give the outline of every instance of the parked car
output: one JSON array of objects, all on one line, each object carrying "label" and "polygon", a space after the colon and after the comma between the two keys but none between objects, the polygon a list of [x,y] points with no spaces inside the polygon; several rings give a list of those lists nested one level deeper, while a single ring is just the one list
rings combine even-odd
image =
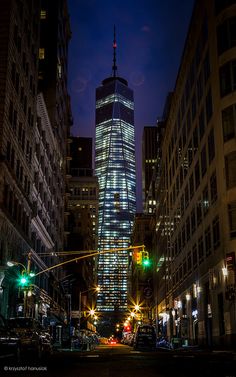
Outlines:
[{"label": "parked car", "polygon": [[21,349],[20,339],[14,331],[8,327],[7,322],[1,314],[0,317],[0,360],[3,359],[12,357],[13,358],[18,362],[20,361]]},{"label": "parked car", "polygon": [[24,353],[27,351],[32,351],[36,354],[39,359],[45,354],[52,354],[52,340],[50,335],[48,331],[42,327],[39,321],[33,318],[23,317],[15,317],[8,320],[9,327],[14,330],[18,337],[19,335],[21,345],[22,353]]},{"label": "parked car", "polygon": [[139,327],[138,325],[136,332],[134,336],[133,345],[134,349],[141,350],[143,349],[148,350],[154,350],[156,347],[156,333],[154,327],[150,325],[140,325]]}]

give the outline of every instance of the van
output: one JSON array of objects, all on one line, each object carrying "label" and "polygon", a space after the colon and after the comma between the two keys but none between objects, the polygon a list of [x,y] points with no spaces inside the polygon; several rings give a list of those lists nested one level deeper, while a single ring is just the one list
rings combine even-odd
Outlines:
[{"label": "van", "polygon": [[133,345],[134,349],[139,350],[145,349],[148,350],[154,350],[156,347],[156,333],[154,327],[150,325],[142,325],[138,326],[135,334],[134,339]]}]

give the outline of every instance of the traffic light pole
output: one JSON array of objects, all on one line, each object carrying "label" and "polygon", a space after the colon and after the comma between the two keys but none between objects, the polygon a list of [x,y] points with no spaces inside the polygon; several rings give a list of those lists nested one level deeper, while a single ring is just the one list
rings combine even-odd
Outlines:
[{"label": "traffic light pole", "polygon": [[[98,252],[99,251],[92,252],[89,254],[81,256],[65,261],[52,266],[40,271],[34,275],[35,277],[43,273],[62,266],[79,260],[84,259],[98,255],[109,253],[111,253],[121,251],[137,249],[146,247],[144,245],[141,245],[137,246],[131,246],[124,248],[118,248],[106,250]],[[66,255],[66,254],[67,253],[63,254]],[[75,253],[74,251],[73,253]]]}]

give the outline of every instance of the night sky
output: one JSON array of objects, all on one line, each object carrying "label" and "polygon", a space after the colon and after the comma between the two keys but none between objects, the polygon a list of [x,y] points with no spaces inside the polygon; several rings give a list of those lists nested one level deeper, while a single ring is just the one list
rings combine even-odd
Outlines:
[{"label": "night sky", "polygon": [[128,80],[128,85],[134,90],[135,112],[135,128],[137,175],[137,210],[141,212],[141,139],[144,126],[154,126],[158,117],[161,117],[168,92],[174,89],[176,79],[186,36],[192,12],[194,0],[118,0],[68,0],[72,35],[69,48],[68,83],[74,122],[72,132],[73,136],[95,137],[95,89],[100,85],[102,80],[112,75],[113,43],[113,26],[116,25],[118,75]]}]

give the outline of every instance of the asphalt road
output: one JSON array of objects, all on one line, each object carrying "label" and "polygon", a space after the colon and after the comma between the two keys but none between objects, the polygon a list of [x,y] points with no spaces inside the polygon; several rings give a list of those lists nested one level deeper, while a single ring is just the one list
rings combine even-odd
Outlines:
[{"label": "asphalt road", "polygon": [[100,345],[93,351],[87,352],[63,351],[57,352],[49,358],[39,361],[34,360],[32,356],[27,357],[19,364],[9,360],[4,360],[0,367],[0,376],[16,377],[17,376],[29,377],[33,376],[40,377],[131,377],[191,377],[236,377],[236,357],[234,353],[229,352],[181,351],[178,352],[170,351],[146,352],[134,351],[131,347],[120,344],[115,345]]}]

